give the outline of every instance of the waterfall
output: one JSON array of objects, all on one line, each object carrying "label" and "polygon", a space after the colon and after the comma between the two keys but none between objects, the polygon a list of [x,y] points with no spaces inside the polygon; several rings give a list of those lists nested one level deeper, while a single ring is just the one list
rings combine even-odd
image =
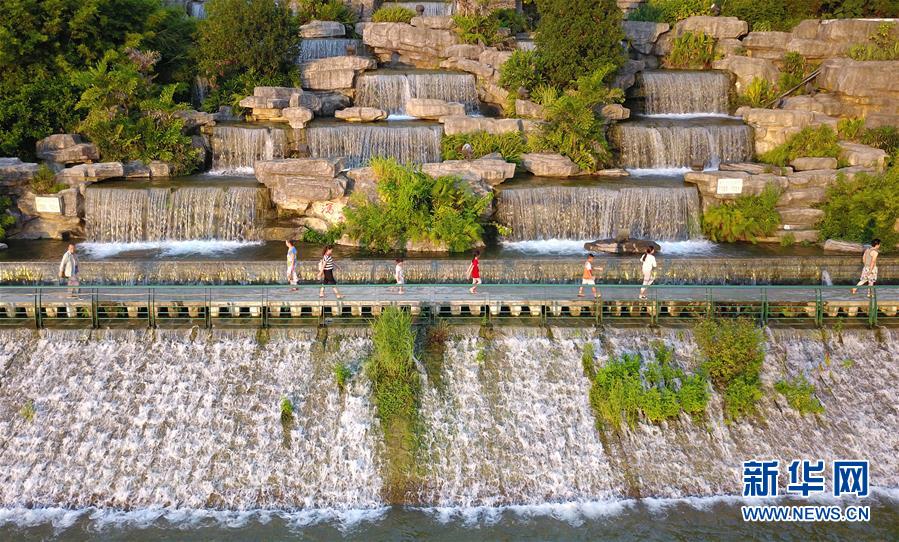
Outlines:
[{"label": "waterfall", "polygon": [[741,123],[731,122],[700,123],[677,121],[642,120],[634,122],[620,123],[612,133],[621,154],[620,162],[623,167],[636,169],[653,168],[687,168],[699,163],[714,170],[721,162],[740,162],[752,159],[752,135],[749,127]]},{"label": "waterfall", "polygon": [[645,114],[698,114],[702,113],[725,114],[729,113],[729,101],[728,96],[731,85],[730,79],[724,72],[708,71],[689,71],[664,70],[660,71],[645,71],[640,76],[643,93],[645,97],[644,110]]},{"label": "waterfall", "polygon": [[405,8],[417,13],[417,6],[424,6],[424,16],[452,16],[455,12],[455,2],[451,0],[450,1],[410,2],[395,2],[391,1],[385,2],[381,5],[389,7],[394,6]]},{"label": "waterfall", "polygon": [[464,104],[469,114],[478,110],[478,97],[474,75],[465,73],[441,72],[431,73],[381,73],[363,74],[358,78],[356,88],[356,105],[383,109],[394,115],[404,115],[406,101],[411,98],[436,99]]},{"label": "waterfall", "polygon": [[299,62],[347,55],[347,49],[350,45],[355,47],[357,56],[363,55],[364,51],[364,45],[361,39],[333,38],[315,38],[313,39],[303,39],[301,43],[299,58]]},{"label": "waterfall", "polygon": [[254,187],[233,186],[229,187],[212,186],[208,187],[152,188],[143,189],[127,188],[91,187],[86,190],[85,215],[87,239],[99,242],[128,242],[212,239],[223,240],[248,240],[257,238],[257,224],[265,208],[265,190]]},{"label": "waterfall", "polygon": [[405,125],[342,124],[338,125],[316,126],[307,128],[308,143],[313,157],[347,157],[347,167],[357,167],[367,164],[373,157],[392,157],[403,163],[418,163],[439,162],[441,158],[441,148],[442,126],[429,124]]},{"label": "waterfall", "polygon": [[250,126],[224,125],[213,127],[211,142],[213,155],[212,166],[212,172],[222,174],[237,174],[252,175],[255,161],[260,160],[268,160],[285,157],[288,150],[288,141],[286,129],[277,128]]},{"label": "waterfall", "polygon": [[686,240],[697,236],[701,208],[696,187],[631,187],[616,189],[601,187],[575,187],[551,186],[535,188],[509,188],[500,191],[498,196],[497,221],[511,228],[512,234],[506,239],[512,241],[556,239],[593,240],[614,237],[619,230],[628,230],[632,237],[659,240]]}]

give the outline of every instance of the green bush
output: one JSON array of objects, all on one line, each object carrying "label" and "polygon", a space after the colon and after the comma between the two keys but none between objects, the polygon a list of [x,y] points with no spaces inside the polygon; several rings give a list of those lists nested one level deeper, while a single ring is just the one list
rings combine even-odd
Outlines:
[{"label": "green bush", "polygon": [[103,159],[107,161],[123,161],[140,160],[144,162],[159,160],[171,163],[174,175],[188,174],[199,166],[199,152],[192,146],[191,138],[181,133],[185,122],[176,116],[177,111],[186,107],[173,101],[177,85],[156,86],[152,82],[152,55],[146,58],[124,57],[110,53],[94,67],[75,76],[79,84],[85,89],[76,107],[87,114],[78,126],[79,132],[87,136],[98,148]]},{"label": "green bush", "polygon": [[765,78],[755,77],[746,88],[744,93],[740,95],[738,101],[740,105],[747,105],[751,107],[758,108],[762,107],[768,104],[776,98],[778,94],[778,89]]},{"label": "green bush", "polygon": [[298,19],[293,15],[288,2],[279,2],[275,0],[210,0],[206,5],[207,18],[198,23],[197,45],[195,54],[200,73],[210,79],[215,86],[221,80],[226,80],[240,73],[251,71],[262,77],[270,77],[288,73],[293,67],[298,56],[300,43]]},{"label": "green bush", "polygon": [[861,135],[861,143],[879,148],[885,151],[891,156],[892,164],[895,165],[899,164],[899,127],[893,126],[884,126],[876,128],[868,129]]},{"label": "green bush", "polygon": [[595,348],[592,342],[587,342],[584,346],[582,354],[582,367],[585,375],[588,379],[593,380],[596,374],[595,359],[594,361],[595,353]]},{"label": "green bush", "polygon": [[889,60],[895,60],[899,59],[899,26],[888,22],[883,22],[878,28],[876,32],[870,35],[867,43],[853,45],[849,51],[850,58],[862,61],[876,60],[880,61]]},{"label": "green bush", "polygon": [[896,196],[899,192],[899,166],[894,166],[883,172],[871,174],[865,173],[857,174],[851,180],[842,174],[837,178],[837,182],[828,187],[825,200],[821,207],[825,213],[819,227],[823,239],[832,238],[858,242],[869,242],[874,238],[881,238],[883,251],[891,251],[899,241],[899,236],[894,227],[899,217],[899,200]]},{"label": "green bush", "polygon": [[516,10],[509,8],[495,10],[491,15],[498,21],[500,28],[506,28],[513,35],[529,30],[530,28],[527,18]]},{"label": "green bush", "polygon": [[326,232],[320,232],[307,226],[303,232],[301,242],[325,246],[335,244],[342,235],[343,233],[343,227],[340,225],[330,227]]},{"label": "green bush", "polygon": [[468,44],[480,44],[486,46],[494,46],[500,44],[504,39],[499,32],[500,26],[499,20],[488,15],[470,14],[457,14],[453,15],[454,29],[461,42]]},{"label": "green bush", "polygon": [[791,137],[783,144],[769,151],[758,156],[759,161],[783,167],[788,165],[792,160],[802,157],[831,157],[839,160],[841,155],[841,149],[838,143],[838,135],[830,126],[823,125],[816,127],[807,127]]},{"label": "green bush", "polygon": [[793,380],[780,380],[775,385],[775,390],[784,396],[791,408],[798,411],[801,415],[810,414],[819,414],[824,412],[824,408],[820,401],[815,397],[816,389],[814,385],[810,384],[803,375]]},{"label": "green bush", "polygon": [[65,184],[56,182],[56,174],[51,168],[44,164],[41,164],[29,183],[29,187],[34,193],[39,195],[44,194],[54,194],[69,187]]},{"label": "green bush", "polygon": [[382,6],[372,14],[372,22],[379,23],[391,22],[396,23],[410,23],[412,19],[416,14],[413,10],[400,6]]},{"label": "green bush", "polygon": [[744,241],[757,242],[758,238],[770,236],[779,224],[781,219],[775,207],[782,191],[773,185],[768,185],[760,195],[741,195],[731,202],[727,202],[709,207],[704,213],[702,219],[702,225],[703,233],[711,240],[715,242],[727,242]]},{"label": "green bush", "polygon": [[12,200],[8,197],[2,196],[0,199],[0,241],[6,238],[8,228],[16,223],[15,218],[8,211],[12,205]]},{"label": "green bush", "polygon": [[531,92],[540,86],[546,84],[546,80],[543,74],[543,68],[540,64],[540,58],[536,51],[516,50],[503,65],[500,70],[500,85],[515,96],[521,87]]},{"label": "green bush", "polygon": [[334,372],[335,382],[341,392],[345,391],[346,385],[349,380],[352,376],[352,372],[348,366],[345,363],[341,362],[334,365]]},{"label": "green bush", "polygon": [[641,21],[666,22],[673,24],[680,20],[696,15],[706,15],[711,14],[709,10],[711,3],[705,0],[649,0],[641,5],[628,16],[629,20]]},{"label": "green bush", "polygon": [[388,307],[372,323],[372,333],[373,351],[365,365],[365,372],[372,383],[375,403],[382,426],[388,425],[396,417],[410,420],[414,418],[417,410],[420,383],[414,360],[414,337],[411,314],[397,307]]},{"label": "green bush", "polygon": [[607,64],[588,75],[579,78],[574,89],[561,93],[554,88],[545,86],[537,89],[533,98],[545,108],[545,122],[540,131],[530,137],[528,142],[530,150],[537,152],[545,151],[556,152],[568,157],[586,172],[595,171],[610,163],[612,158],[605,135],[605,126],[602,118],[596,111],[601,105],[620,102],[625,97],[620,89],[607,87],[604,82],[615,68],[613,64]]},{"label": "green bush", "polygon": [[748,319],[726,320],[715,320],[709,319],[696,326],[695,339],[703,358],[703,368],[715,388],[724,395],[725,411],[727,418],[733,420],[754,413],[755,405],[762,395],[759,375],[764,359],[764,334]]},{"label": "green bush", "polygon": [[[787,52],[783,58],[783,69],[780,76],[778,85],[780,92],[786,92],[798,86],[814,69],[803,56],[795,52]],[[800,94],[805,90],[801,87],[798,89]]]},{"label": "green bush", "polygon": [[346,211],[345,233],[365,247],[380,252],[386,252],[404,247],[407,241],[428,241],[445,244],[451,252],[465,251],[481,243],[483,238],[483,225],[480,219],[491,200],[492,195],[476,196],[465,182],[455,177],[431,178],[418,168],[403,166],[391,159],[375,159],[370,163],[378,180],[378,201],[371,202],[361,193],[352,197]]},{"label": "green bush", "polygon": [[340,22],[349,27],[355,24],[358,20],[357,13],[346,3],[341,0],[299,0],[297,3],[297,9],[296,13],[300,24],[305,24],[312,20],[329,21],[335,21]]},{"label": "green bush", "polygon": [[840,139],[851,141],[859,141],[864,134],[865,130],[864,126],[866,121],[862,118],[843,118],[838,121],[837,126],[837,132]]},{"label": "green bush", "polygon": [[723,3],[722,15],[736,17],[749,23],[750,30],[755,31],[790,30],[790,27],[783,26],[787,23],[787,2],[783,0],[729,0]]},{"label": "green bush", "polygon": [[472,133],[444,136],[441,143],[443,160],[454,160],[465,159],[461,151],[466,143],[471,144],[473,151],[472,158],[479,158],[492,153],[500,153],[504,160],[518,164],[521,162],[521,155],[527,152],[527,144],[520,133],[491,134],[487,132],[476,132]]},{"label": "green bush", "polygon": [[[550,84],[558,88],[572,87],[579,77],[596,72],[601,69],[605,70],[607,83],[625,60],[621,44],[624,39],[621,23],[621,12],[614,0],[582,0],[574,10],[570,0],[536,0],[541,17],[537,30],[536,41],[545,77]],[[612,66],[607,71],[605,66]]]},{"label": "green bush", "polygon": [[293,405],[289,398],[286,397],[286,396],[281,399],[279,406],[281,420],[282,424],[289,424],[293,422],[294,412]]},{"label": "green bush", "polygon": [[227,78],[218,80],[216,85],[204,99],[201,105],[202,110],[208,112],[217,112],[221,106],[231,107],[235,115],[239,115],[245,110],[238,103],[248,96],[253,95],[255,86],[287,86],[296,87],[300,86],[300,76],[298,68],[292,68],[289,72],[266,76],[258,74],[255,70],[250,69]]},{"label": "green bush", "polygon": [[672,42],[671,50],[665,60],[666,67],[682,69],[708,69],[716,58],[715,51],[715,39],[700,31],[694,32],[688,31],[677,37]]}]

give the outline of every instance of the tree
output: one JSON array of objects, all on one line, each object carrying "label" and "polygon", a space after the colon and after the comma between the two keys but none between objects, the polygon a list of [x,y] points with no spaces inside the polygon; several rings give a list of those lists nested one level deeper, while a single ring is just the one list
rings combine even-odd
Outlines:
[{"label": "tree", "polygon": [[561,88],[568,88],[581,76],[591,73],[609,63],[616,69],[623,64],[624,55],[621,43],[624,37],[621,27],[622,13],[614,0],[581,0],[575,7],[570,0],[538,0],[537,4],[541,17],[537,29],[536,41],[545,75],[552,85]]},{"label": "tree", "polygon": [[224,80],[245,71],[252,71],[262,77],[269,77],[288,72],[294,65],[299,53],[300,38],[297,18],[292,13],[287,2],[278,2],[274,0],[210,0],[206,5],[207,18],[199,23],[196,55],[200,73],[214,81]]}]

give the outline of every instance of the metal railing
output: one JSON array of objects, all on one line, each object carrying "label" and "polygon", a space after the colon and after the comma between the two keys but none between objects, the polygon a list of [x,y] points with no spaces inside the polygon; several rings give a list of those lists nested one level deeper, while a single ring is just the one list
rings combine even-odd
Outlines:
[{"label": "metal railing", "polygon": [[639,298],[640,285],[597,285],[602,298],[593,300],[589,285],[585,287],[586,297],[577,297],[578,284],[522,284],[482,285],[477,295],[469,294],[467,284],[410,284],[401,296],[388,285],[348,285],[339,286],[344,299],[337,300],[328,287],[326,299],[318,298],[318,285],[299,286],[299,293],[284,285],[132,286],[81,286],[74,293],[70,287],[46,286],[0,286],[0,327],[70,327],[93,328],[116,327],[280,327],[337,323],[366,322],[390,305],[409,309],[419,319],[443,318],[458,322],[540,322],[577,321],[593,323],[633,323],[653,325],[711,317],[755,319],[761,324],[818,325],[839,322],[873,326],[899,322],[899,285],[863,288],[853,295],[847,286],[782,286],[654,285],[648,289],[646,299]]}]

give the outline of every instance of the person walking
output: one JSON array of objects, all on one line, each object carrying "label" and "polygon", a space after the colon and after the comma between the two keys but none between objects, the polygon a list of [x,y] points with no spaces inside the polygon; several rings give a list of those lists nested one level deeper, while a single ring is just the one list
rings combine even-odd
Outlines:
[{"label": "person walking", "polygon": [[401,258],[397,258],[395,261],[395,273],[396,287],[394,291],[400,295],[404,294],[405,279],[404,276],[404,260]]},{"label": "person walking", "polygon": [[286,240],[285,243],[288,248],[286,257],[287,263],[287,270],[286,274],[288,283],[292,286],[291,291],[298,291],[297,284],[298,284],[297,265],[297,249],[293,240]]},{"label": "person walking", "polygon": [[649,246],[641,257],[643,280],[639,298],[642,299],[647,299],[646,290],[654,281],[654,274],[657,263],[654,255],[655,251],[655,247]]},{"label": "person walking", "polygon": [[318,276],[322,282],[319,297],[324,299],[325,293],[325,287],[330,284],[337,300],[343,298],[338,289],[336,280],[334,276],[334,272],[337,267],[332,256],[333,248],[331,245],[325,247],[322,257],[319,263],[319,271]]},{"label": "person walking", "polygon": [[592,291],[594,298],[598,299],[600,297],[595,286],[595,278],[593,270],[594,254],[589,253],[583,266],[582,283],[578,291],[578,297],[584,297],[584,286],[589,285],[592,287]]},{"label": "person walking", "polygon": [[473,258],[467,270],[467,274],[472,282],[472,286],[469,290],[471,294],[476,294],[478,285],[482,284],[479,267],[479,251],[475,250],[473,254]]},{"label": "person walking", "polygon": [[68,286],[70,286],[70,297],[74,297],[78,292],[77,286],[81,283],[78,278],[79,270],[79,263],[75,244],[69,243],[67,250],[63,255],[59,266],[58,275],[60,279],[65,279]]},{"label": "person walking", "polygon": [[855,287],[850,290],[853,295],[857,292],[858,287],[867,283],[869,287],[867,296],[872,297],[873,293],[871,289],[876,283],[878,272],[877,262],[881,243],[881,239],[874,239],[870,247],[866,249],[862,257],[863,265],[863,269],[861,275],[860,280]]}]

